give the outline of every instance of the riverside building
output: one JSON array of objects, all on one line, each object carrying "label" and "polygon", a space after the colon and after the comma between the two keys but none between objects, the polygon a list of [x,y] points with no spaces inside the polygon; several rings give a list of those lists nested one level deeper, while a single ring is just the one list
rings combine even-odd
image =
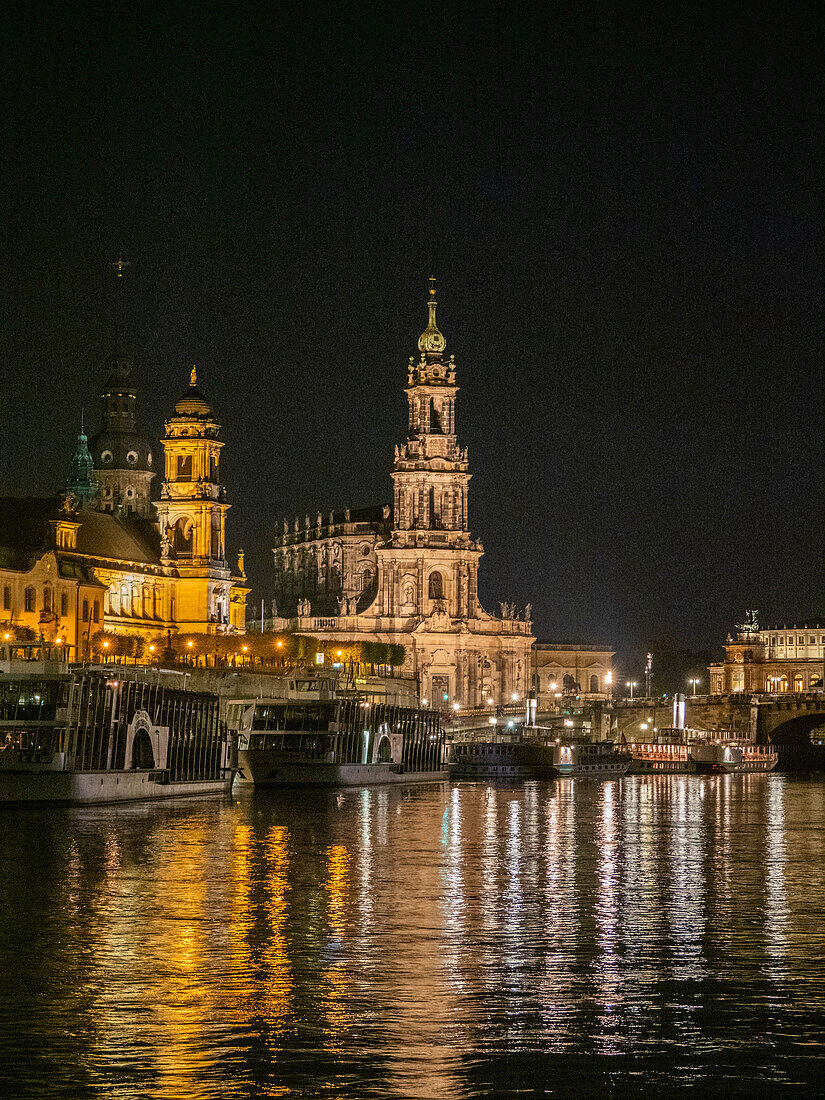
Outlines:
[{"label": "riverside building", "polygon": [[774,693],[822,691],[825,680],[825,621],[819,620],[759,628],[756,611],[748,612],[745,623],[737,626],[735,634],[727,637],[724,660],[709,667],[711,694],[718,695],[733,693]]},{"label": "riverside building", "polygon": [[529,606],[523,610],[501,603],[498,616],[487,611],[479,600],[477,578],[483,546],[470,532],[469,509],[470,468],[467,449],[459,444],[456,419],[457,371],[454,356],[445,357],[446,342],[437,325],[435,289],[430,287],[427,325],[418,342],[419,358],[410,357],[407,370],[408,425],[406,439],[395,448],[392,470],[393,502],[371,508],[326,512],[285,522],[274,546],[273,626],[332,639],[402,643],[406,649],[404,673],[419,680],[423,702],[442,709],[483,704],[488,698],[500,703],[522,699],[530,683],[530,650],[533,642]]},{"label": "riverside building", "polygon": [[[102,426],[90,443],[81,430],[64,493],[56,498],[0,498],[0,636],[25,626],[49,643],[64,644],[72,659],[89,657],[92,637],[100,630],[147,635],[181,632],[227,633],[244,631],[247,588],[241,552],[236,572],[230,567],[226,545],[226,516],[229,506],[220,476],[221,430],[212,407],[198,389],[195,371],[166,424],[159,450],[139,431],[136,394],[128,359],[120,354],[110,359],[102,396]],[[163,476],[159,501],[150,500],[158,452]]]}]

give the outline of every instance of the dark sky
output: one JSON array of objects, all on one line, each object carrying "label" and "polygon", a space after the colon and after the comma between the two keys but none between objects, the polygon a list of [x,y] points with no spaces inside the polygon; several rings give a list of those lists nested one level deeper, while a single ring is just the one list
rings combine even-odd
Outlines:
[{"label": "dark sky", "polygon": [[426,277],[438,276],[439,321],[459,371],[458,432],[471,451],[471,527],[486,545],[480,587],[484,603],[532,601],[539,635],[611,642],[627,653],[666,633],[689,645],[715,645],[748,606],[769,620],[825,613],[823,594],[823,25],[777,8],[765,16],[714,3],[640,16],[624,5],[431,3],[314,5],[14,4],[5,16],[1,322],[3,491],[49,493],[63,482],[82,405],[96,414],[102,362],[112,340],[112,260],[131,260],[129,326],[145,428],[156,436],[194,361],[224,426],[231,545],[246,547],[257,599],[267,590],[271,537],[285,515],[390,499],[391,450],[405,432],[405,365],[425,324]]}]

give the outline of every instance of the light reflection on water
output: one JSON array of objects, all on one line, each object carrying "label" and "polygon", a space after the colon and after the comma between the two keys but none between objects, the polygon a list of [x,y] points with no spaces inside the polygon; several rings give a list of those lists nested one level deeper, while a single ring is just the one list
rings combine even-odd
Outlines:
[{"label": "light reflection on water", "polygon": [[110,809],[5,811],[0,856],[0,1079],[4,1095],[213,1098],[289,1095],[451,1097],[575,1090],[576,1095],[639,1088],[756,1095],[816,1083],[825,1067],[825,782],[771,776],[732,777],[662,776],[602,783],[438,784],[419,788],[246,794],[232,801]]}]

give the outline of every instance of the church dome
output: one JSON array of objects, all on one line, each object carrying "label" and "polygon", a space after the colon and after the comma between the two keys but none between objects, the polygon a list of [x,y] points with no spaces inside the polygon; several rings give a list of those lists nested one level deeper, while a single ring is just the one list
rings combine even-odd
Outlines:
[{"label": "church dome", "polygon": [[175,415],[185,417],[210,418],[214,417],[213,409],[197,388],[196,370],[193,366],[189,387],[175,405]]}]

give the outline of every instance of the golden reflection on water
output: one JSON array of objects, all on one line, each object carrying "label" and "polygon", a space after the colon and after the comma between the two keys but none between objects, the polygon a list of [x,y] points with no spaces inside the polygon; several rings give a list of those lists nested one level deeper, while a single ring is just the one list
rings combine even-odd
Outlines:
[{"label": "golden reflection on water", "polygon": [[[155,977],[158,993],[154,1006],[156,1088],[161,1095],[197,1096],[216,1056],[202,1040],[204,1028],[213,1015],[215,990],[209,979],[204,940],[206,885],[209,880],[209,852],[212,836],[203,823],[180,821],[164,837],[164,849],[155,869],[155,893],[161,906],[167,909],[160,927],[162,941],[152,944],[153,963],[158,969]],[[134,930],[142,941],[140,915],[143,902],[137,893],[134,897]],[[136,952],[145,946],[140,942],[134,945]]]},{"label": "golden reflection on water", "polygon": [[[121,1085],[100,1087],[103,1096],[224,1097],[290,1094],[292,1068],[301,1066],[307,1091],[337,1095],[369,1095],[460,1097],[470,1094],[469,1069],[515,1053],[605,1056],[672,1041],[697,1044],[725,1011],[739,1015],[741,1007],[727,988],[746,980],[756,989],[753,1032],[758,1028],[759,996],[771,998],[766,1030],[793,1001],[787,989],[818,988],[809,960],[821,957],[821,912],[825,905],[825,794],[816,784],[794,786],[782,777],[652,776],[614,782],[436,786],[421,792],[367,790],[301,800],[238,801],[216,814],[150,811],[133,818],[106,809],[62,839],[62,868],[53,893],[65,930],[53,947],[71,986],[50,996],[77,1016],[84,1073],[118,1065]],[[12,895],[19,906],[28,897],[24,879]],[[21,858],[17,874],[33,871]]]},{"label": "golden reflection on water", "polygon": [[349,876],[351,858],[344,845],[333,845],[326,849],[326,874],[325,889],[327,896],[327,922],[330,934],[327,950],[332,962],[322,971],[320,986],[321,1005],[325,1020],[323,1043],[328,1050],[339,1053],[345,1044],[347,1028],[352,1022],[353,1014],[348,999],[352,983],[352,978],[343,948],[343,939],[348,927]]},{"label": "golden reflection on water", "polygon": [[265,987],[262,993],[261,1012],[276,1035],[289,1020],[292,1004],[292,978],[285,933],[287,910],[289,855],[288,849],[289,831],[285,826],[274,826],[269,829],[264,842],[266,873],[265,889],[266,899],[265,905],[268,918],[268,928],[262,951],[262,959]]}]

